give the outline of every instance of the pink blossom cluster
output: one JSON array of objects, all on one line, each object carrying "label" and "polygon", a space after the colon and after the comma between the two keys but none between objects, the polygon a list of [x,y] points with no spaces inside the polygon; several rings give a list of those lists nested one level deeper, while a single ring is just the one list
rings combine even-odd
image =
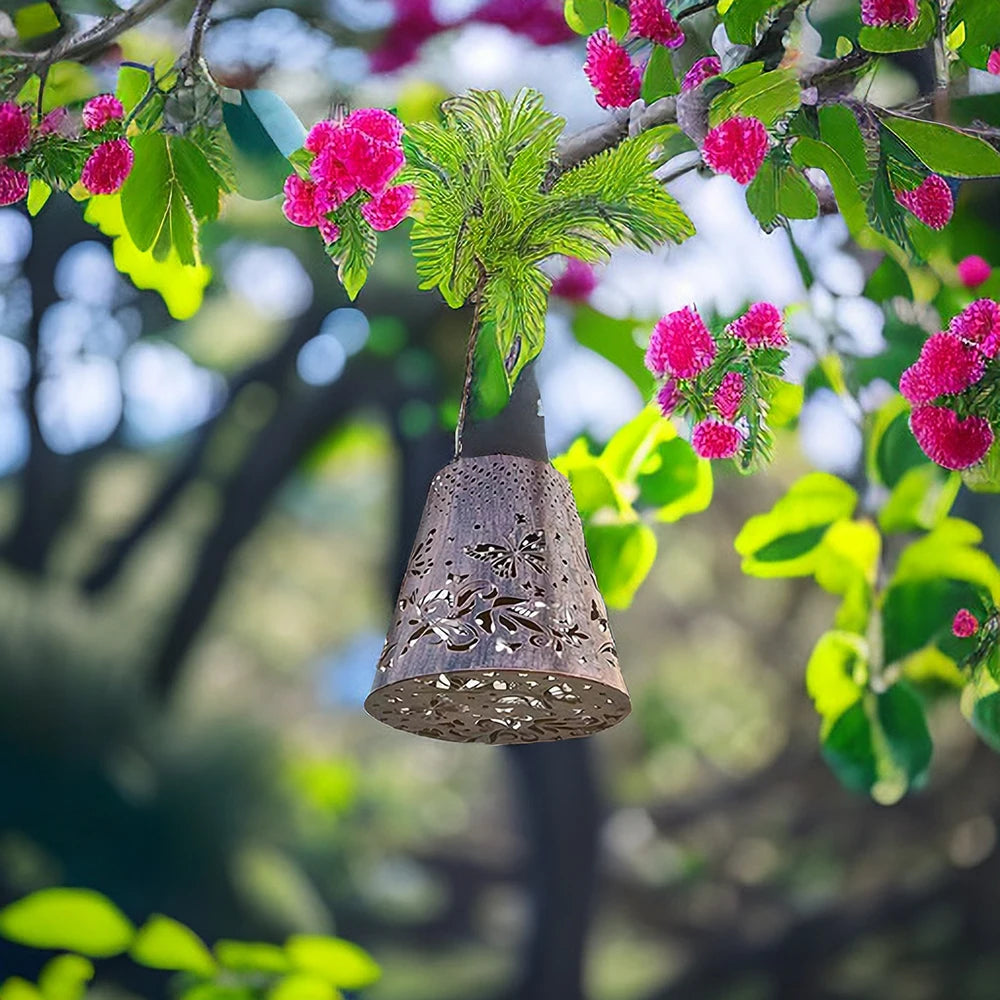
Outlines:
[{"label": "pink blossom cluster", "polygon": [[685,93],[698,87],[706,80],[718,75],[722,72],[721,62],[717,56],[702,57],[694,63],[684,77],[681,84],[681,91]]},{"label": "pink blossom cluster", "polygon": [[717,174],[727,174],[745,186],[756,176],[768,152],[769,140],[767,129],[761,121],[754,117],[734,116],[710,129],[702,145],[702,157],[707,165]]},{"label": "pink blossom cluster", "polygon": [[968,609],[962,607],[956,613],[953,619],[952,628],[952,634],[959,638],[968,638],[976,634],[979,628],[979,622],[975,615]]},{"label": "pink blossom cluster", "polygon": [[908,28],[914,25],[918,16],[918,9],[917,0],[861,0],[861,20],[864,25],[875,27],[903,27]]},{"label": "pink blossom cluster", "polygon": [[[748,404],[746,373],[750,371],[753,353],[763,349],[784,347],[788,341],[781,313],[774,305],[762,302],[752,305],[748,311],[728,326],[721,338],[714,337],[695,308],[685,307],[663,316],[654,327],[645,357],[646,367],[656,376],[665,380],[656,397],[661,411],[666,418],[685,407],[701,417],[694,425],[691,441],[695,452],[704,459],[734,458],[746,442],[746,421],[740,422]],[[721,347],[725,348],[723,356],[729,359],[726,369],[720,373],[714,365]]]},{"label": "pink blossom cluster", "polygon": [[896,190],[895,195],[898,202],[927,226],[936,230],[942,230],[950,221],[954,211],[954,200],[950,185],[939,175],[931,174],[920,185],[910,190]]},{"label": "pink blossom cluster", "polygon": [[[602,28],[588,38],[584,71],[595,92],[597,103],[603,108],[622,108],[630,106],[641,94],[642,66],[634,61],[625,46],[614,37],[607,28]],[[685,41],[684,32],[663,0],[629,0],[629,21],[631,36],[671,49],[679,48]]]},{"label": "pink blossom cluster", "polygon": [[996,49],[991,52],[987,61],[987,71],[993,75],[1000,75],[1000,49]]},{"label": "pink blossom cluster", "polygon": [[[96,138],[102,139],[92,149],[83,167],[80,180],[84,188],[91,194],[109,194],[119,191],[132,168],[134,155],[128,140],[114,133],[120,132],[124,109],[120,101],[111,94],[103,94],[90,99],[84,106],[82,113],[83,126],[87,132],[100,133]],[[0,205],[10,205],[27,197],[30,181],[29,174],[7,161],[29,151],[35,139],[54,134],[72,134],[68,110],[63,107],[55,108],[43,117],[36,130],[32,128],[31,112],[27,107],[8,101],[0,105]]]},{"label": "pink blossom cluster", "polygon": [[417,195],[412,184],[391,184],[406,162],[402,146],[403,125],[395,115],[380,108],[362,108],[342,118],[319,121],[307,134],[303,148],[313,155],[308,179],[292,173],[285,181],[283,211],[287,219],[295,225],[318,228],[325,243],[332,244],[339,238],[340,230],[335,218],[336,211],[352,198],[358,201],[361,215],[375,231],[384,231],[394,228],[406,217]]},{"label": "pink blossom cluster", "polygon": [[1000,348],[1000,305],[991,299],[981,299],[974,302],[954,318],[946,331],[936,333],[927,339],[916,362],[902,373],[899,384],[900,392],[912,405],[910,427],[920,447],[931,460],[948,469],[959,470],[974,465],[982,460],[993,444],[994,432],[990,422],[981,411],[981,394],[976,389],[991,366],[995,368]]}]

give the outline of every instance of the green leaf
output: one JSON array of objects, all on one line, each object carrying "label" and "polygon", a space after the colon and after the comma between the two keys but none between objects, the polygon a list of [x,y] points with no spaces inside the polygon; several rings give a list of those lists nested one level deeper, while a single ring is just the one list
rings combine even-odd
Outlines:
[{"label": "green leaf", "polygon": [[574,336],[581,345],[594,351],[611,362],[632,380],[644,398],[649,398],[656,383],[643,361],[643,353],[639,348],[634,334],[645,326],[632,319],[619,319],[610,317],[587,305],[580,305],[573,311],[572,328]]},{"label": "green leaf", "polygon": [[82,1000],[86,991],[86,985],[94,977],[94,965],[87,959],[78,955],[63,954],[55,957],[45,964],[38,977],[38,987],[45,1000]]},{"label": "green leaf", "polygon": [[0,985],[0,1000],[44,1000],[42,994],[34,984],[20,977],[12,976],[3,981]]},{"label": "green leaf", "polygon": [[338,938],[308,935],[291,936],[284,947],[293,966],[304,972],[323,979],[336,987],[349,990],[361,990],[375,983],[381,976],[379,967],[366,951],[354,943]]},{"label": "green leaf", "polygon": [[996,26],[996,8],[994,0],[954,0],[948,10],[947,27],[949,34],[959,33],[962,42],[958,45],[963,59],[968,63],[980,69],[985,69],[990,52],[997,47],[998,37]]},{"label": "green leaf", "polygon": [[38,891],[15,902],[0,910],[0,934],[12,941],[37,948],[71,950],[90,957],[107,957],[121,953],[129,947],[135,932],[131,923],[111,902],[99,893],[86,889],[51,888]]},{"label": "green leaf", "polygon": [[643,75],[641,93],[642,99],[648,104],[662,97],[677,94],[680,88],[674,71],[671,51],[662,45],[654,44],[652,53]]},{"label": "green leaf", "polygon": [[239,972],[285,973],[291,969],[290,961],[282,947],[269,943],[247,942],[224,939],[217,942],[214,947],[215,957],[224,968]]},{"label": "green leaf", "polygon": [[606,0],[606,16],[608,28],[613,36],[619,40],[623,40],[629,31],[630,23],[629,15],[627,11],[615,3],[615,0]]},{"label": "green leaf", "polygon": [[194,266],[201,260],[196,240],[199,224],[217,216],[219,201],[219,185],[217,176],[199,149],[186,138],[158,133],[135,136],[132,142],[135,153],[134,166],[120,193],[122,214],[130,236],[138,249],[144,251],[151,249],[156,260],[164,262],[174,249],[183,265]]},{"label": "green leaf", "polygon": [[865,204],[860,195],[857,184],[849,167],[837,151],[823,142],[804,136],[797,139],[792,149],[792,161],[800,167],[814,167],[824,170],[832,187],[842,216],[851,234],[856,237],[867,228],[867,217]]},{"label": "green leaf", "polygon": [[818,112],[821,140],[837,151],[850,170],[858,187],[863,191],[868,189],[873,179],[874,168],[878,160],[877,141],[871,150],[866,143],[854,112],[848,107],[842,104],[832,104],[821,107]]},{"label": "green leaf", "polygon": [[129,276],[137,288],[155,290],[161,295],[170,314],[174,319],[184,320],[195,314],[201,306],[205,289],[211,278],[211,269],[202,265],[190,266],[183,264],[174,249],[164,261],[157,260],[151,251],[141,252],[129,236],[122,214],[120,194],[105,196],[95,196],[89,200],[84,216],[85,221],[98,226],[101,232],[113,238],[113,256],[116,269]]},{"label": "green leaf", "polygon": [[502,269],[490,275],[484,287],[484,317],[494,325],[497,344],[509,385],[513,386],[523,367],[540,353],[543,344],[551,278],[534,265],[512,260]]},{"label": "green leaf", "polygon": [[907,470],[896,483],[888,500],[878,514],[880,528],[886,533],[932,530],[946,518],[956,498],[961,485],[961,477],[956,473],[950,473],[933,463],[925,462]]},{"label": "green leaf", "polygon": [[30,182],[26,205],[29,215],[33,217],[37,215],[45,205],[51,195],[52,189],[46,182],[34,176]]},{"label": "green leaf", "polygon": [[355,299],[366,282],[368,273],[374,262],[377,249],[377,237],[375,231],[367,224],[356,205],[344,205],[336,214],[336,222],[340,229],[339,238],[327,248],[327,252],[338,266],[338,278],[350,299]]},{"label": "green leaf", "polygon": [[135,66],[119,66],[115,95],[122,104],[126,113],[132,112],[153,85],[150,74],[145,70]]},{"label": "green leaf", "polygon": [[934,9],[928,0],[920,0],[918,21],[910,28],[898,27],[862,27],[859,36],[859,47],[870,52],[887,53],[913,50],[923,48],[931,38],[934,33],[937,18]]},{"label": "green leaf", "polygon": [[881,119],[883,125],[894,133],[930,170],[953,177],[987,177],[1000,176],[1000,153],[987,142],[977,136],[966,134],[947,125],[898,116],[884,115]]},{"label": "green leaf", "polygon": [[205,976],[214,974],[216,966],[211,954],[198,936],[186,926],[171,918],[157,914],[150,917],[139,930],[130,950],[131,957],[139,964],[153,968],[189,972]]},{"label": "green leaf", "polygon": [[962,471],[961,476],[961,482],[973,492],[984,493],[1000,493],[1000,438],[994,442],[982,461],[971,467]]},{"label": "green leaf", "polygon": [[608,606],[614,608],[624,608],[630,604],[637,590],[647,576],[655,560],[657,548],[656,536],[648,526],[638,521],[621,523],[591,523],[585,526],[585,539],[598,584]]},{"label": "green leaf", "polygon": [[827,530],[834,522],[851,517],[857,502],[857,492],[841,479],[825,473],[813,473],[800,478],[768,513],[749,518],[735,540],[736,551],[743,557],[742,570],[751,575],[764,577],[808,575],[815,571],[818,550]]},{"label": "green leaf", "polygon": [[[898,682],[877,696],[877,716],[888,751],[888,755],[896,769],[900,770],[904,783],[902,791],[919,783],[924,779],[930,763],[933,749],[922,704],[906,682]],[[883,772],[880,776],[884,780],[890,777]]]},{"label": "green leaf", "polygon": [[601,510],[610,510],[618,514],[626,514],[631,511],[631,507],[603,462],[590,452],[586,441],[581,438],[575,441],[568,450],[553,461],[553,466],[570,481],[575,503],[581,518],[586,521]]},{"label": "green leaf", "polygon": [[763,73],[724,92],[712,101],[709,112],[709,125],[714,126],[737,115],[756,117],[769,127],[775,126],[779,121],[799,108],[801,99],[800,85],[795,70],[787,69]]},{"label": "green leaf", "polygon": [[781,164],[772,156],[768,156],[756,176],[746,189],[747,205],[765,232],[771,232],[786,219],[802,219],[815,218],[819,211],[818,199],[812,187],[800,171],[786,164]]},{"label": "green leaf", "polygon": [[994,750],[1000,752],[1000,692],[995,691],[973,700],[969,717],[974,729],[984,741]]},{"label": "green leaf", "polygon": [[61,25],[59,17],[51,5],[43,0],[43,2],[32,3],[21,7],[14,12],[13,20],[16,33],[21,40],[30,41],[52,33],[59,30]]},{"label": "green leaf", "polygon": [[294,113],[276,93],[264,90],[226,91],[223,103],[223,118],[234,147],[239,191],[246,197],[260,200],[278,194],[292,168],[287,158],[304,143],[305,129]]},{"label": "green leaf", "polygon": [[676,438],[676,430],[670,422],[663,419],[656,404],[649,404],[617,431],[608,442],[602,454],[602,461],[612,477],[619,482],[634,482],[650,454],[659,444]]},{"label": "green leaf", "polygon": [[564,16],[567,23],[574,32],[583,35],[589,35],[595,32],[605,25],[607,16],[604,0],[564,0]]},{"label": "green leaf", "polygon": [[813,650],[806,668],[806,686],[817,712],[824,719],[823,733],[828,732],[839,718],[862,697],[868,681],[868,646],[863,638],[855,634],[834,631],[825,633],[819,640]]},{"label": "green leaf", "polygon": [[728,37],[735,44],[751,45],[755,42],[758,22],[773,8],[779,4],[780,0],[723,0],[719,5],[719,11],[722,15]]},{"label": "green leaf", "polygon": [[683,517],[707,509],[713,497],[713,479],[710,462],[697,456],[688,442],[679,438],[659,442],[643,462],[637,480],[639,491],[638,505],[656,507],[656,520],[671,523]]},{"label": "green leaf", "polygon": [[977,526],[959,519],[947,518],[933,531],[908,545],[899,556],[892,582],[896,583],[945,577],[954,580],[964,581],[986,590],[996,602],[1000,603],[1000,571],[989,555],[976,547],[982,542],[982,532]]},{"label": "green leaf", "polygon": [[894,396],[877,411],[872,420],[867,439],[866,462],[869,476],[876,482],[894,488],[908,471],[926,463],[927,459],[913,437],[908,425],[909,405],[901,396]]},{"label": "green leaf", "polygon": [[863,701],[859,700],[839,716],[823,737],[821,749],[822,755],[844,786],[855,791],[866,792],[872,788],[878,779],[878,767],[871,725]]}]

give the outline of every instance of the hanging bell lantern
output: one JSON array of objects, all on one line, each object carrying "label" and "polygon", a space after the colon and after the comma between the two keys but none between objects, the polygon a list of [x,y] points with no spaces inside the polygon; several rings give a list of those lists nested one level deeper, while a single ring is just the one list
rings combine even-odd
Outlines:
[{"label": "hanging bell lantern", "polygon": [[[616,724],[630,712],[630,701],[619,667],[605,607],[586,550],[582,527],[568,481],[548,463],[534,375],[526,368],[506,409],[490,428],[470,429],[471,447],[434,477],[399,594],[396,610],[365,707],[374,718],[397,729],[441,740],[498,744],[550,741],[591,735]],[[518,455],[495,450],[506,438],[506,447]],[[461,420],[457,451],[461,455]]]}]

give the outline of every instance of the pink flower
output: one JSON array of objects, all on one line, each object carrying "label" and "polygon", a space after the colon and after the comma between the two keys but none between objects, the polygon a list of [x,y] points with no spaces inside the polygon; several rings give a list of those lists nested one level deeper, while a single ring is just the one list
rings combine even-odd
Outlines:
[{"label": "pink flower", "polygon": [[743,437],[739,429],[730,423],[712,419],[700,421],[693,429],[691,442],[694,450],[700,457],[708,459],[723,459],[735,457],[743,442]]},{"label": "pink flower", "polygon": [[972,636],[978,631],[979,623],[974,614],[969,610],[965,608],[961,608],[955,614],[952,625],[952,631],[953,635],[959,638],[967,638]]},{"label": "pink flower", "polygon": [[743,375],[735,371],[731,371],[724,376],[713,396],[713,404],[720,415],[727,421],[733,421],[736,417],[743,399],[745,388],[745,381]]},{"label": "pink flower", "polygon": [[670,379],[660,388],[656,396],[656,400],[661,412],[664,417],[669,417],[674,413],[681,401],[681,394],[678,384],[675,380]]},{"label": "pink flower", "polygon": [[386,189],[361,206],[362,215],[376,231],[387,231],[400,224],[406,216],[416,197],[416,188],[412,185],[404,184]]},{"label": "pink flower", "polygon": [[363,108],[351,112],[344,121],[345,125],[356,129],[371,138],[391,145],[399,143],[403,133],[403,123],[389,111],[379,108]]},{"label": "pink flower", "polygon": [[43,135],[57,133],[67,135],[73,134],[70,122],[70,116],[66,107],[58,106],[47,113],[40,122],[38,132]]},{"label": "pink flower", "polygon": [[687,92],[698,87],[706,80],[721,73],[722,71],[721,61],[716,56],[708,56],[696,61],[684,77],[681,84],[681,92]]},{"label": "pink flower", "polygon": [[671,374],[678,378],[692,378],[711,365],[717,350],[716,343],[698,313],[688,306],[662,317],[654,327],[645,358],[646,365],[654,375]]},{"label": "pink flower", "polygon": [[983,377],[984,369],[984,359],[982,353],[973,345],[965,342],[953,333],[943,332],[932,335],[924,344],[918,360],[901,375],[900,382],[900,393],[913,404],[928,403],[939,395],[960,393]]},{"label": "pink flower", "polygon": [[124,115],[124,108],[120,100],[112,94],[101,94],[87,101],[83,108],[82,115],[83,125],[90,130],[96,130],[113,120],[120,120]]},{"label": "pink flower", "polygon": [[955,411],[947,407],[929,406],[919,406],[910,413],[909,423],[911,430],[920,447],[931,460],[947,469],[958,470],[969,467],[982,460],[992,445],[994,436],[991,426],[983,417],[970,416],[961,421]]},{"label": "pink flower", "polygon": [[640,96],[641,76],[639,69],[632,61],[624,47],[616,41],[607,29],[603,28],[588,38],[584,71],[596,93],[597,103],[604,108],[627,107]]},{"label": "pink flower", "polygon": [[340,234],[340,230],[338,226],[325,218],[321,217],[318,224],[319,231],[322,238],[327,245],[331,244],[336,242]]},{"label": "pink flower", "polygon": [[951,219],[954,209],[954,200],[950,187],[940,175],[931,174],[917,188],[908,191],[896,190],[895,195],[898,202],[926,225],[935,230],[942,230]]},{"label": "pink flower", "polygon": [[82,185],[92,194],[111,194],[120,190],[132,169],[134,158],[133,150],[126,139],[122,138],[103,142],[92,151],[84,166],[81,177]]},{"label": "pink flower", "polygon": [[325,193],[328,199],[339,204],[357,192],[360,184],[341,159],[336,148],[331,144],[322,148],[313,161],[310,167],[311,176]]},{"label": "pink flower", "polygon": [[565,270],[554,281],[551,288],[552,294],[570,301],[582,302],[587,300],[596,286],[597,281],[593,267],[589,264],[576,258],[571,257],[567,258]]},{"label": "pink flower", "polygon": [[283,189],[285,198],[282,206],[282,210],[286,218],[295,225],[306,227],[317,226],[319,219],[316,204],[317,185],[312,182],[304,179],[295,174],[291,174],[286,180]]},{"label": "pink flower", "polygon": [[666,6],[664,0],[629,0],[630,28],[635,34],[671,49],[680,47],[684,43],[685,34]]},{"label": "pink flower", "polygon": [[754,117],[741,117],[737,116],[724,121],[709,131],[702,146],[702,158],[715,173],[728,174],[741,184],[747,184],[755,177],[767,154],[769,142],[767,130],[762,122]]},{"label": "pink flower", "polygon": [[363,157],[357,158],[359,154],[354,154],[354,158],[345,158],[345,164],[353,173],[362,188],[372,195],[376,195],[384,189],[400,171],[406,162],[402,147],[368,139],[368,148]]},{"label": "pink flower", "polygon": [[343,201],[361,188],[375,195],[384,189],[406,162],[400,144],[391,144],[372,138],[364,132],[347,124],[327,121],[319,123],[307,134],[306,147],[318,153],[309,168],[313,177],[321,187],[326,187]]},{"label": "pink flower", "polygon": [[996,75],[1000,75],[1000,48],[991,52],[987,61],[987,71],[991,74]]},{"label": "pink flower", "polygon": [[11,101],[0,103],[0,158],[13,156],[23,152],[27,149],[30,143],[30,128],[31,124],[30,113],[27,108],[22,107]]},{"label": "pink flower", "polygon": [[0,206],[7,206],[15,203],[26,197],[29,187],[29,177],[27,173],[15,169],[0,160]]},{"label": "pink flower", "polygon": [[917,0],[861,0],[861,17],[863,25],[876,27],[899,26],[908,27],[914,24],[918,17]]},{"label": "pink flower", "polygon": [[317,154],[333,142],[343,129],[343,122],[331,119],[325,119],[314,124],[307,134],[303,145],[305,149]]},{"label": "pink flower", "polygon": [[988,281],[992,273],[992,268],[988,261],[977,255],[971,255],[966,257],[957,264],[957,270],[960,281],[967,289],[974,289]]},{"label": "pink flower", "polygon": [[973,302],[954,318],[949,325],[949,332],[967,341],[978,345],[981,352],[987,357],[993,358],[1000,349],[1000,304],[990,299],[985,298]]},{"label": "pink flower", "polygon": [[782,314],[772,303],[760,302],[752,305],[745,314],[729,325],[727,331],[730,335],[740,338],[752,349],[767,347],[782,347],[789,343]]}]

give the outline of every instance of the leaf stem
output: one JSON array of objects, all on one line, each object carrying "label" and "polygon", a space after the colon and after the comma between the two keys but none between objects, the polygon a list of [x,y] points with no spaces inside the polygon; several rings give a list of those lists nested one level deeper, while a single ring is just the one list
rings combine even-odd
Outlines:
[{"label": "leaf stem", "polygon": [[471,395],[475,364],[475,355],[478,338],[481,329],[485,287],[487,282],[487,273],[480,263],[480,276],[472,296],[475,302],[474,312],[467,346],[463,384],[455,435],[454,458],[459,459],[462,453],[462,437],[468,413],[469,400]]}]

